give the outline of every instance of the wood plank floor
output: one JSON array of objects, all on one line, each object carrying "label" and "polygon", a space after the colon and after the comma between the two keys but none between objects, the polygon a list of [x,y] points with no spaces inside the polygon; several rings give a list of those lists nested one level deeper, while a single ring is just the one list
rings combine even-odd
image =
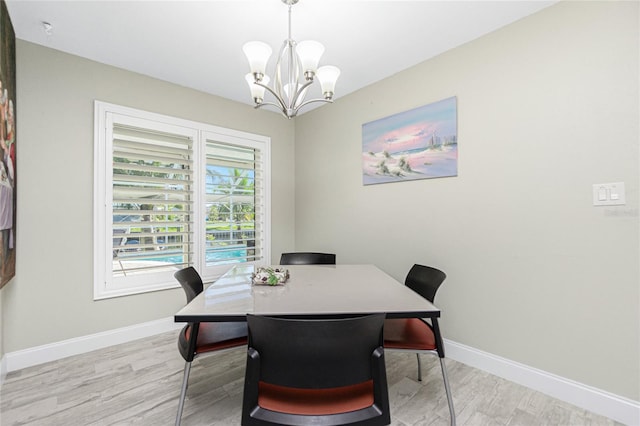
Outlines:
[{"label": "wood plank floor", "polygon": [[[0,422],[1,426],[18,425],[68,426],[81,425],[173,425],[177,406],[184,363],[176,348],[177,331],[175,331],[9,373],[0,393]],[[613,421],[452,360],[447,360],[449,378],[459,425],[477,426],[492,425],[565,425],[569,426],[616,425]],[[235,349],[229,351],[200,358],[193,362],[182,425],[239,425],[246,351]],[[449,413],[438,361],[435,357],[423,356],[423,382],[417,382],[415,355],[387,352],[387,371],[392,411],[392,426],[449,425]]]}]

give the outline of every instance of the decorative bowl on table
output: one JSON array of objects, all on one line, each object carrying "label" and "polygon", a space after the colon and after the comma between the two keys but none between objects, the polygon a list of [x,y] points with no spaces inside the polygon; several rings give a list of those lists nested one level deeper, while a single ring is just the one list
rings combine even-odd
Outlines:
[{"label": "decorative bowl on table", "polygon": [[258,267],[252,275],[252,283],[256,285],[268,285],[272,286],[281,285],[285,283],[289,278],[289,271],[285,269],[281,268],[265,267]]}]

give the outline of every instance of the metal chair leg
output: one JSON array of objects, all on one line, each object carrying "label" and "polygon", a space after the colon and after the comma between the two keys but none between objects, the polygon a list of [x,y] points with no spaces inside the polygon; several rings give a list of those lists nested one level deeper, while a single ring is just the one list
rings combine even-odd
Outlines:
[{"label": "metal chair leg", "polygon": [[175,422],[175,426],[180,426],[181,422],[181,418],[183,410],[186,394],[191,366],[191,362],[187,362],[185,363],[183,379],[181,390],[181,394],[180,396],[178,409]]},{"label": "metal chair leg", "polygon": [[439,358],[440,360],[441,367],[444,384],[447,397],[450,414],[451,426],[455,426],[456,424],[455,414],[452,397],[451,393],[448,379],[446,371],[446,366],[443,358]]},{"label": "metal chair leg", "polygon": [[418,353],[416,353],[418,369],[418,381],[422,381],[421,366],[420,354]]}]

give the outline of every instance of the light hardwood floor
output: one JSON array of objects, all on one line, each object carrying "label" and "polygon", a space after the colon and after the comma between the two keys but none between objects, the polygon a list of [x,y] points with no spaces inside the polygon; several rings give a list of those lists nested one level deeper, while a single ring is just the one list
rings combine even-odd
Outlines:
[{"label": "light hardwood floor", "polygon": [[[84,425],[173,425],[177,406],[184,363],[176,348],[176,331],[9,373],[1,391],[0,422],[1,426],[18,425],[69,426]],[[613,421],[452,360],[447,360],[448,372],[453,395],[458,425],[478,426],[491,425],[617,425]],[[239,425],[245,358],[245,350],[236,349],[196,359],[193,363],[183,417],[182,425]],[[449,425],[449,414],[438,361],[435,357],[423,356],[423,382],[417,382],[415,354],[386,353],[393,426]]]}]

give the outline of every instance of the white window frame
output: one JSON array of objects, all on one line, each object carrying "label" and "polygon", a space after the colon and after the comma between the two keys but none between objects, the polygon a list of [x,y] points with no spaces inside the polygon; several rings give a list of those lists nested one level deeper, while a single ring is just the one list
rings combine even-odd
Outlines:
[{"label": "white window frame", "polygon": [[194,223],[204,225],[194,227],[194,256],[192,265],[197,269],[205,282],[213,281],[223,274],[233,266],[229,264],[206,267],[204,244],[205,238],[204,181],[206,161],[205,143],[209,140],[254,148],[261,151],[264,178],[262,190],[264,194],[263,212],[261,216],[262,236],[261,258],[251,263],[264,266],[270,262],[271,232],[271,220],[270,137],[253,134],[131,108],[95,100],[94,109],[94,287],[94,300],[130,295],[179,287],[171,272],[146,274],[113,278],[112,267],[113,232],[112,225],[112,184],[113,167],[112,156],[112,137],[113,121],[145,127],[145,123],[153,122],[153,128],[193,137],[194,175],[194,202],[195,208]]}]

